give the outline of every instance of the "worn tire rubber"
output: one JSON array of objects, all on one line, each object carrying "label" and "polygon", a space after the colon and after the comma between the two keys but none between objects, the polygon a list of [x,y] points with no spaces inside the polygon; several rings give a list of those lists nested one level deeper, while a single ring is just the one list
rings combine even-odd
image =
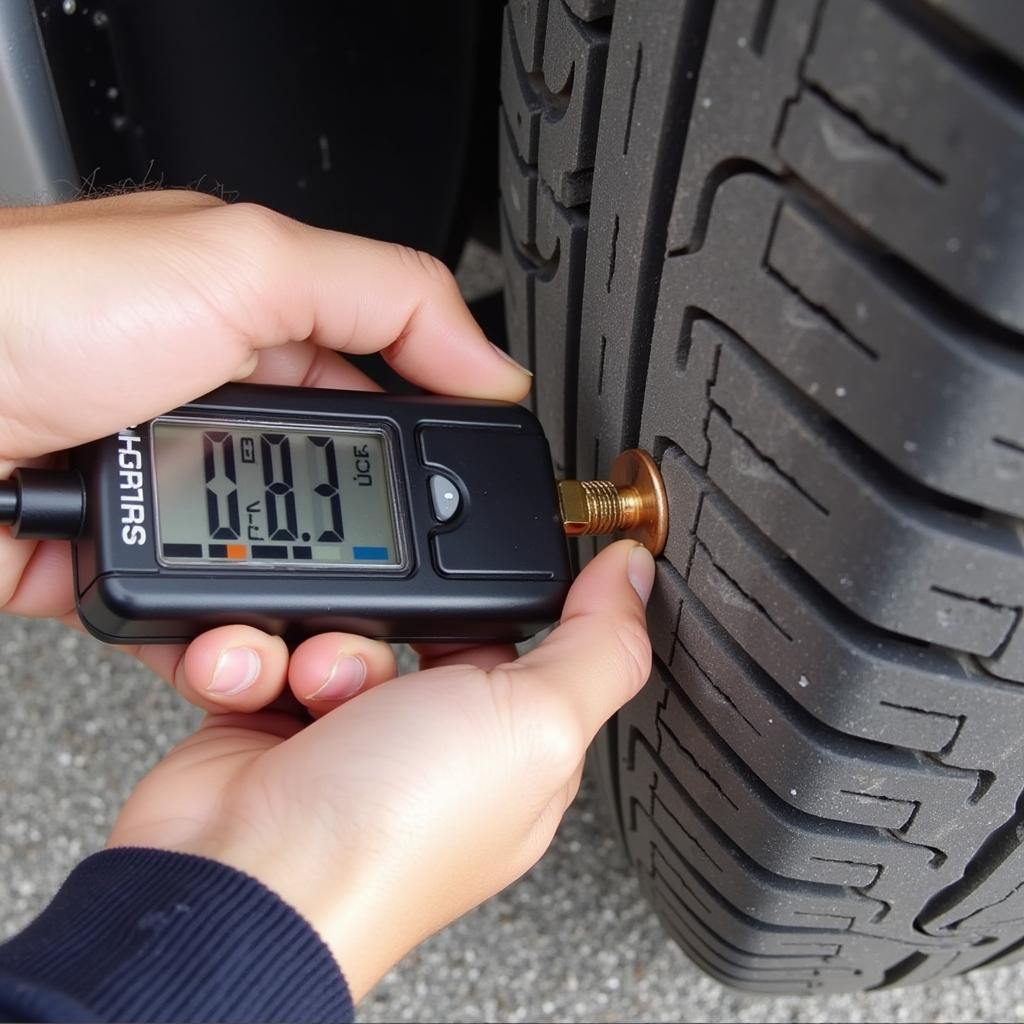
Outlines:
[{"label": "worn tire rubber", "polygon": [[534,401],[565,473],[601,477],[618,451],[640,443],[659,459],[671,498],[671,531],[648,616],[656,655],[652,680],[601,736],[597,763],[626,849],[668,931],[709,974],[734,987],[768,993],[842,992],[919,982],[1024,957],[1024,530],[1024,23],[1012,0],[728,0],[514,0],[506,10],[499,129],[507,314],[511,352],[536,370]]}]

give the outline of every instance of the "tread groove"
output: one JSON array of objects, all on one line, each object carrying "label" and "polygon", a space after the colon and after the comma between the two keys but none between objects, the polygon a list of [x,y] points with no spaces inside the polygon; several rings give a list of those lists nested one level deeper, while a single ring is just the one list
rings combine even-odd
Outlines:
[{"label": "tread groove", "polygon": [[750,46],[752,51],[760,57],[764,54],[765,44],[776,4],[776,0],[760,0],[750,39]]}]

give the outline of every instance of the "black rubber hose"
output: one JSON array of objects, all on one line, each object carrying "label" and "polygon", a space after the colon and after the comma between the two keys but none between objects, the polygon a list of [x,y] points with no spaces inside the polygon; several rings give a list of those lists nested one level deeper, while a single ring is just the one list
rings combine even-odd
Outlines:
[{"label": "black rubber hose", "polygon": [[10,524],[14,537],[33,539],[72,539],[79,534],[84,516],[84,491],[80,475],[74,471],[60,471],[26,468],[19,468],[14,471],[11,480],[0,482],[0,524]]}]

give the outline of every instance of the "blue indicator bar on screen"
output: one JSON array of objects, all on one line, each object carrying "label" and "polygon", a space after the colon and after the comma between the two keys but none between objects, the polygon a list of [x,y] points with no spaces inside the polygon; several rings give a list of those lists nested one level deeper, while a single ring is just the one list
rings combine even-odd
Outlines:
[{"label": "blue indicator bar on screen", "polygon": [[355,546],[353,549],[354,559],[360,560],[389,561],[389,550],[387,547]]}]

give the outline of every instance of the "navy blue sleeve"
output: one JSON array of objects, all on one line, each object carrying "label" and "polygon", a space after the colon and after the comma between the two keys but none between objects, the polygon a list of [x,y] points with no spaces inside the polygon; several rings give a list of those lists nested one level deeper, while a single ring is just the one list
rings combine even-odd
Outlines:
[{"label": "navy blue sleeve", "polygon": [[355,1017],[349,989],[331,953],[312,927],[293,909],[254,878],[205,858],[156,850],[124,848],[105,851],[89,857],[74,870],[51,903],[25,930],[0,947],[0,1019],[7,1021],[212,1021],[349,1022]]}]

